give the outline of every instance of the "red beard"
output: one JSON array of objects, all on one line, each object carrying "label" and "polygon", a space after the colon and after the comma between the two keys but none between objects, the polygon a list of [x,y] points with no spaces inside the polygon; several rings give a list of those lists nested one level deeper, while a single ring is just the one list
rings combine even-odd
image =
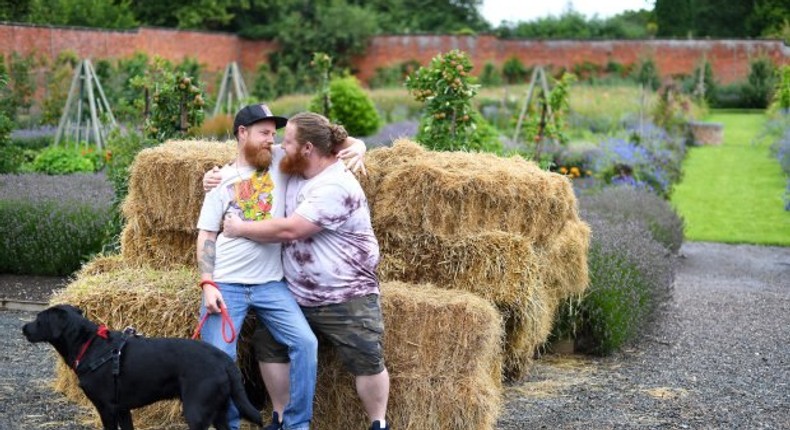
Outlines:
[{"label": "red beard", "polygon": [[285,174],[292,175],[303,175],[307,168],[309,163],[308,158],[304,156],[301,152],[297,152],[297,156],[291,156],[286,153],[285,157],[281,161],[279,166],[281,171]]},{"label": "red beard", "polygon": [[264,149],[261,145],[257,145],[248,143],[243,146],[244,157],[249,164],[257,170],[262,170],[268,168],[271,163],[272,155],[270,149]]}]

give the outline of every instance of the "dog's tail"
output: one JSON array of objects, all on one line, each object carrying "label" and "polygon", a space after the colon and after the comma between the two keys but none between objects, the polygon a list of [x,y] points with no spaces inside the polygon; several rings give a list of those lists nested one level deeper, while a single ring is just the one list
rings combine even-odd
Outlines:
[{"label": "dog's tail", "polygon": [[247,396],[244,387],[240,370],[238,368],[232,361],[226,368],[231,385],[231,397],[238,409],[242,417],[262,427],[263,423],[260,412],[252,405]]}]

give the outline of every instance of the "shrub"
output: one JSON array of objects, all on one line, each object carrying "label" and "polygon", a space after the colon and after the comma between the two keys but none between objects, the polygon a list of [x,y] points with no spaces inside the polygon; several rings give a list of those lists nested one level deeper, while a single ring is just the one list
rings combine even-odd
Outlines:
[{"label": "shrub", "polygon": [[639,66],[636,68],[634,77],[636,82],[655,91],[658,89],[661,83],[657,66],[652,59],[648,58],[640,62]]},{"label": "shrub", "polygon": [[606,187],[598,194],[581,196],[580,203],[583,218],[600,218],[615,224],[622,222],[633,222],[642,224],[651,234],[652,238],[674,253],[678,251],[683,242],[683,232],[684,224],[682,219],[668,202],[651,193],[628,187],[616,187]]},{"label": "shrub", "polygon": [[87,172],[91,173],[97,171],[97,166],[92,156],[78,149],[57,146],[59,147],[49,147],[38,154],[33,162],[33,171],[50,175],[60,175],[81,172]]},{"label": "shrub", "polygon": [[588,289],[580,300],[572,300],[565,305],[555,326],[554,337],[575,332],[577,350],[605,356],[622,347],[649,326],[657,310],[670,296],[674,265],[672,256],[662,245],[652,239],[651,235],[640,223],[631,221],[611,222],[600,218],[593,217],[585,219],[592,227],[592,238],[588,259],[590,282]]},{"label": "shrub", "polygon": [[526,78],[529,71],[519,59],[514,56],[505,61],[502,67],[502,74],[506,82],[510,85],[523,82]]},{"label": "shrub", "polygon": [[45,275],[67,275],[77,270],[88,257],[101,249],[102,233],[110,216],[111,188],[105,178],[99,175],[71,175],[63,177],[55,177],[38,174],[0,175],[0,273],[11,273]]},{"label": "shrub", "polygon": [[[375,134],[380,126],[381,120],[370,96],[364,91],[355,77],[336,78],[332,79],[329,85],[329,96],[331,103],[328,117],[332,121],[343,125],[347,132],[353,136],[367,136]],[[311,99],[310,110],[316,112],[322,112],[322,105],[321,96]]]},{"label": "shrub", "polygon": [[742,107],[765,109],[770,102],[772,97],[772,93],[776,80],[775,69],[773,63],[768,58],[760,58],[750,63],[750,72],[747,78],[747,83],[742,88],[744,101],[747,105]]},{"label": "shrub", "polygon": [[480,81],[481,85],[489,87],[498,86],[502,85],[503,81],[501,72],[497,69],[496,65],[488,61],[484,66],[482,72],[480,76]]},{"label": "shrub", "polygon": [[274,78],[270,66],[266,63],[262,62],[258,66],[256,73],[252,90],[252,94],[257,100],[268,101],[273,100],[277,95],[277,91],[274,85]]}]

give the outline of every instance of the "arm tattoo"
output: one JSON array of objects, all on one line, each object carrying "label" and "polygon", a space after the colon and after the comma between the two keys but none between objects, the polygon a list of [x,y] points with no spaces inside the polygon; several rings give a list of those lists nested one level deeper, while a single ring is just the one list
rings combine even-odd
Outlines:
[{"label": "arm tattoo", "polygon": [[207,239],[204,242],[202,255],[200,261],[198,262],[201,273],[213,273],[215,264],[216,252],[215,246],[216,245],[214,240]]}]

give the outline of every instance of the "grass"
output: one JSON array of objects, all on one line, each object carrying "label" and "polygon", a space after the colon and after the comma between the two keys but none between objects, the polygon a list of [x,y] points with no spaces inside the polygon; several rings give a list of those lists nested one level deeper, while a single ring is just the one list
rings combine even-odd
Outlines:
[{"label": "grass", "polygon": [[672,203],[686,222],[686,240],[731,243],[790,246],[790,213],[784,210],[783,195],[785,187],[785,179],[778,162],[769,152],[770,141],[755,142],[766,118],[762,113],[714,111],[706,120],[724,124],[724,140],[721,146],[694,147],[690,149],[684,164],[684,178],[676,187],[672,195]]}]

